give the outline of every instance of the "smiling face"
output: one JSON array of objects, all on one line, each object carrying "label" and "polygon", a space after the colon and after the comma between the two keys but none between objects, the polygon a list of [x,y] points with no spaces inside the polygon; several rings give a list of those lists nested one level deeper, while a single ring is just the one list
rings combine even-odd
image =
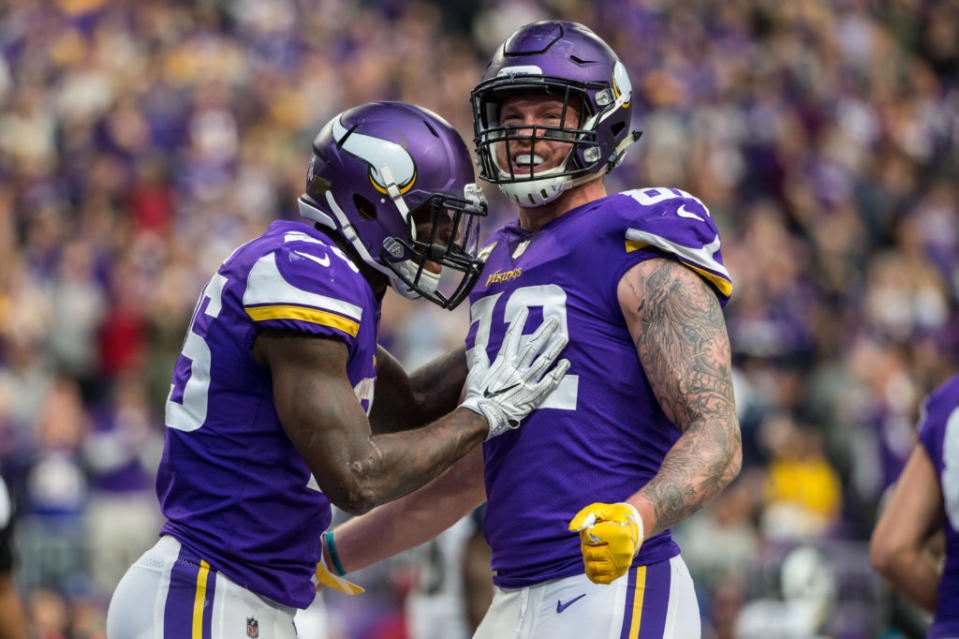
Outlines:
[{"label": "smiling face", "polygon": [[508,127],[508,138],[495,145],[495,158],[501,170],[520,176],[536,175],[561,166],[567,158],[572,148],[573,133],[557,129],[576,130],[580,123],[580,103],[578,99],[571,99],[564,109],[563,98],[543,93],[522,93],[505,98],[500,109],[499,126]]}]

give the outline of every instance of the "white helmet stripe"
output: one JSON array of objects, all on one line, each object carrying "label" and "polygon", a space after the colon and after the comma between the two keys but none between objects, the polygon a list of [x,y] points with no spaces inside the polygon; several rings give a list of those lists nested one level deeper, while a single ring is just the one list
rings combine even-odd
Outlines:
[{"label": "white helmet stripe", "polygon": [[[370,165],[370,174],[374,181],[385,190],[389,181],[381,173],[379,167],[388,166],[398,186],[402,188],[411,183],[415,176],[415,163],[408,151],[398,144],[387,140],[355,132],[347,137],[341,148],[366,162]],[[343,126],[341,118],[337,117],[333,120],[332,133],[338,145],[348,133],[348,129]]]}]

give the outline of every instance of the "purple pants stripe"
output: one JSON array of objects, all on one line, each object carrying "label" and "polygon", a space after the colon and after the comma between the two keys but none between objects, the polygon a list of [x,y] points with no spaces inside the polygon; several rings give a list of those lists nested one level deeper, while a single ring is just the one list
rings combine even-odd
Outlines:
[{"label": "purple pants stripe", "polygon": [[646,566],[635,566],[630,569],[628,578],[626,602],[620,639],[662,639],[665,628],[665,623],[669,600],[671,572],[670,561],[667,560]]},{"label": "purple pants stripe", "polygon": [[211,630],[213,604],[215,589],[216,574],[206,561],[193,557],[182,547],[180,553],[171,571],[169,587],[164,612],[164,639],[210,639],[212,635]]},{"label": "purple pants stripe", "polygon": [[[209,568],[203,605],[202,614],[202,638],[196,639],[212,639],[212,618],[216,579],[216,571],[211,568]],[[203,564],[207,564],[204,560]]]}]

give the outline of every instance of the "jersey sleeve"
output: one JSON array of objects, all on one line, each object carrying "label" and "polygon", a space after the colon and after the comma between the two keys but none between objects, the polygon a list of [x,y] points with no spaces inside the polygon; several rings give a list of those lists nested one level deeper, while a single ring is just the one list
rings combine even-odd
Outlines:
[{"label": "jersey sleeve", "polygon": [[733,286],[731,277],[723,262],[719,232],[707,208],[700,200],[679,189],[651,188],[624,192],[621,201],[617,203],[617,211],[623,232],[621,247],[625,254],[622,273],[643,260],[668,254],[696,272],[714,289],[721,305],[725,305],[731,297]]},{"label": "jersey sleeve", "polygon": [[364,315],[365,297],[359,282],[361,276],[341,257],[325,246],[316,244],[287,243],[257,259],[250,269],[242,299],[242,309],[259,329],[268,328],[331,337],[345,341],[352,351]]},{"label": "jersey sleeve", "polygon": [[931,419],[928,412],[928,397],[922,406],[918,428],[918,438],[935,466],[938,467],[938,460],[941,459],[941,451],[942,435],[935,420]]},{"label": "jersey sleeve", "polygon": [[926,449],[938,470],[940,470],[945,454],[947,432],[950,428],[950,421],[954,424],[959,417],[959,376],[955,376],[931,393],[924,401],[921,407],[918,428],[918,434],[919,440]]}]

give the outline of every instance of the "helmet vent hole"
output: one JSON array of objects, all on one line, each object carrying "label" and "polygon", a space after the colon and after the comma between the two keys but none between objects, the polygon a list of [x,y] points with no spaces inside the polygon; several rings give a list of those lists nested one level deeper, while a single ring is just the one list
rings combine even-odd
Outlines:
[{"label": "helmet vent hole", "polygon": [[358,193],[353,193],[353,200],[355,208],[360,215],[365,220],[372,220],[376,218],[376,210],[374,205],[367,199]]},{"label": "helmet vent hole", "polygon": [[307,187],[307,194],[315,200],[321,201],[326,193],[331,190],[331,184],[327,179],[321,176],[314,176],[309,181]]},{"label": "helmet vent hole", "polygon": [[435,137],[439,138],[438,134],[434,128],[428,121],[424,120],[423,121],[424,124],[427,128],[434,136]]},{"label": "helmet vent hole", "polygon": [[626,126],[624,122],[617,122],[611,126],[611,130],[614,136],[618,136],[619,134]]},{"label": "helmet vent hole", "polygon": [[579,65],[593,64],[596,61],[583,59],[578,57],[574,55],[570,55],[570,60]]}]

